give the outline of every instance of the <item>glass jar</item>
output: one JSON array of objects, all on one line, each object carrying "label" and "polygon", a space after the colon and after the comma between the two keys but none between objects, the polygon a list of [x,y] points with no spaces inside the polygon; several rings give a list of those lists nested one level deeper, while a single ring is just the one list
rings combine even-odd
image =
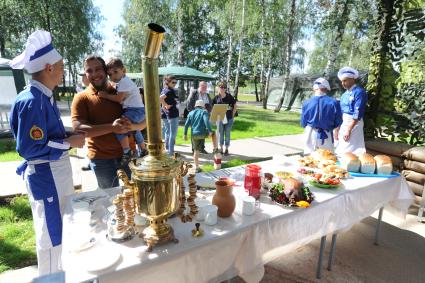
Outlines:
[{"label": "glass jar", "polygon": [[259,199],[261,191],[261,170],[262,170],[261,166],[254,164],[250,164],[246,166],[245,173],[244,185],[245,191],[247,191],[249,195],[249,196],[253,196],[255,199]]}]

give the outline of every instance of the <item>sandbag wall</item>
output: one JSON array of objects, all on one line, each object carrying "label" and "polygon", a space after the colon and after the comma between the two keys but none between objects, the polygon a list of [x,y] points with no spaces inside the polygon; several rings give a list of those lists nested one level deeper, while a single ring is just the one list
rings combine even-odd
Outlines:
[{"label": "sandbag wall", "polygon": [[383,140],[371,140],[366,142],[366,146],[367,152],[373,155],[384,154],[389,156],[393,162],[394,170],[401,172],[405,177],[409,186],[415,194],[415,206],[419,205],[424,187],[425,179],[425,147],[415,147],[411,145]]},{"label": "sandbag wall", "polygon": [[375,156],[381,154],[387,155],[392,159],[394,170],[401,171],[403,167],[403,158],[402,156],[404,152],[412,148],[413,146],[407,144],[388,141],[389,140],[380,140],[370,140],[365,142],[367,152]]},{"label": "sandbag wall", "polygon": [[405,177],[410,187],[415,195],[415,204],[419,204],[421,199],[424,188],[425,178],[425,147],[413,147],[406,151],[402,154],[403,162],[403,168],[402,173]]}]

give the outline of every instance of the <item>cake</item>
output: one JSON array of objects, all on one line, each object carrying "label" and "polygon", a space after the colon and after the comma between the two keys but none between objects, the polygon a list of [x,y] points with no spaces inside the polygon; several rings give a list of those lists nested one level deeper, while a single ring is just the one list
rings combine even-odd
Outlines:
[{"label": "cake", "polygon": [[393,170],[393,166],[392,161],[390,157],[386,155],[376,155],[374,158],[376,165],[377,174],[389,175],[391,174]]},{"label": "cake", "polygon": [[371,154],[365,153],[361,154],[358,157],[361,163],[360,171],[361,173],[370,174],[374,174],[375,172],[376,163],[374,158]]},{"label": "cake", "polygon": [[348,171],[353,172],[359,172],[361,164],[361,163],[359,159],[356,155],[351,152],[348,152],[341,155],[339,160],[340,162],[341,167]]}]

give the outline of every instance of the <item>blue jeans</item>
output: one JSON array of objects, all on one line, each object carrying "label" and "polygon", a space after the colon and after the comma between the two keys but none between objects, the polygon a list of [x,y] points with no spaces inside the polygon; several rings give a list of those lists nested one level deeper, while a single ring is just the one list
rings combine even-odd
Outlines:
[{"label": "blue jeans", "polygon": [[222,122],[219,123],[219,127],[220,143],[220,147],[223,147],[224,143],[226,147],[229,147],[230,143],[230,134],[234,120],[233,118],[229,120],[228,119],[228,123],[224,125],[223,124]]},{"label": "blue jeans", "polygon": [[[124,108],[124,111],[123,116],[127,117],[132,123],[138,123],[142,122],[145,118],[145,108],[143,107],[127,107],[129,108]],[[135,140],[137,144],[140,144],[144,142],[144,140],[143,135],[142,135],[140,130],[136,130],[134,135]],[[128,134],[116,134],[117,138],[120,142],[123,138],[128,136]]]},{"label": "blue jeans", "polygon": [[[99,188],[108,188],[115,187],[119,186],[119,181],[117,175],[117,170],[120,169],[120,164],[121,158],[114,159],[90,159],[90,168],[94,171],[98,184]],[[125,171],[129,179],[131,178],[131,172],[128,166],[126,166]]]},{"label": "blue jeans", "polygon": [[176,118],[164,119],[162,119],[163,123],[165,127],[165,144],[169,155],[173,155],[174,153],[174,149],[175,141],[177,134],[179,122],[179,118],[177,116]]},{"label": "blue jeans", "polygon": [[[165,137],[168,136],[168,130],[167,125],[168,123],[166,118],[162,118],[162,138],[165,142]],[[166,141],[165,143],[165,147],[168,152],[168,145]]]}]

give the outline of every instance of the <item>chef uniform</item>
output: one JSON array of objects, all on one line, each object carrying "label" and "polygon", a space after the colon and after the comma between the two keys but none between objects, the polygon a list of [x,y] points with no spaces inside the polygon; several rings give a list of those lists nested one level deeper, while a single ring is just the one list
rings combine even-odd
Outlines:
[{"label": "chef uniform", "polygon": [[[10,126],[16,140],[16,150],[25,160],[17,169],[17,174],[22,175],[25,181],[32,210],[35,232],[39,275],[49,274],[61,270],[62,219],[65,196],[73,193],[72,171],[68,151],[70,144],[64,140],[66,136],[65,128],[60,117],[60,113],[52,95],[52,91],[39,81],[31,80],[24,90],[18,95],[12,107],[10,115]],[[51,43],[51,34],[45,31],[39,30],[28,37],[25,51],[10,62],[10,66],[15,69],[25,69],[31,74],[44,70],[46,64],[53,64],[63,59],[61,55],[54,49]]]},{"label": "chef uniform", "polygon": [[[351,152],[355,154],[360,154],[366,152],[364,140],[364,120],[363,122],[368,97],[366,91],[361,87],[355,84],[343,94],[340,100],[340,105],[342,113],[343,122],[339,131],[338,141],[336,145],[336,154],[342,154],[347,152]],[[341,81],[344,78],[350,78],[357,79],[359,75],[357,70],[350,67],[343,67],[338,73],[338,77]],[[349,125],[354,121],[352,120],[358,120],[357,124],[353,128],[350,135],[350,139],[346,142],[343,137],[347,133]]]},{"label": "chef uniform", "polygon": [[321,92],[324,89],[330,90],[329,82],[323,78],[318,78],[313,85],[315,92],[314,96],[308,100],[304,102],[302,109],[301,126],[305,128],[304,135],[304,139],[305,143],[304,148],[304,154],[309,154],[319,148],[327,149],[333,152],[334,146],[333,130],[341,125],[342,122],[341,113],[338,102],[333,98],[328,96],[326,92]]}]

